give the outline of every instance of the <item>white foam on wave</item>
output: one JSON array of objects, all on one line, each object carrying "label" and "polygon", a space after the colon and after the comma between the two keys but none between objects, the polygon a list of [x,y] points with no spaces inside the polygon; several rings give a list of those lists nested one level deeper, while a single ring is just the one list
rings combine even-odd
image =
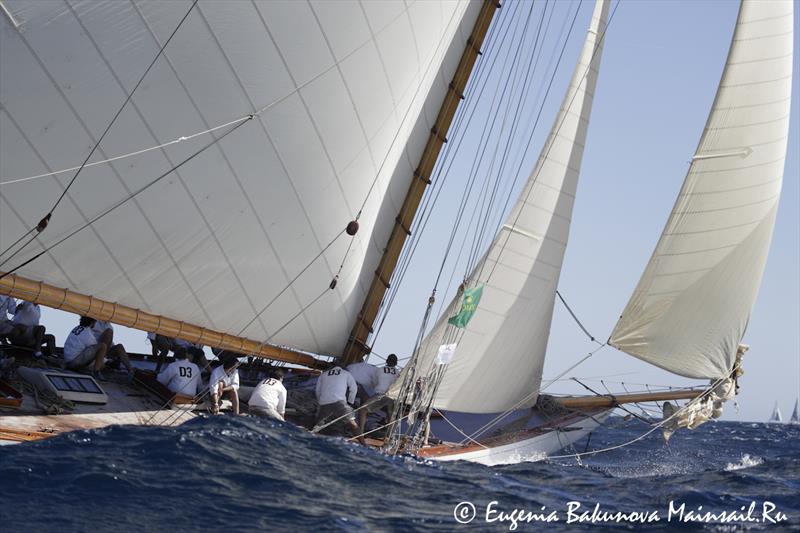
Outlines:
[{"label": "white foam on wave", "polygon": [[749,468],[760,465],[764,462],[763,458],[756,456],[752,456],[748,454],[744,454],[741,459],[739,463],[728,463],[724,470],[728,471],[732,471],[744,469]]}]

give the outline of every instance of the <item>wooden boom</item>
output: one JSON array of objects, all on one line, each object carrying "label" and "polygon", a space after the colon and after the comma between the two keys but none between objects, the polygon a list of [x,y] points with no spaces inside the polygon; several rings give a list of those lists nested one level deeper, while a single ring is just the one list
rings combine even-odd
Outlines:
[{"label": "wooden boom", "polygon": [[484,2],[452,80],[422,154],[420,162],[413,174],[410,186],[376,271],[343,353],[344,364],[359,360],[371,350],[366,341],[373,330],[373,325],[384,298],[404,244],[407,238],[411,233],[410,229],[427,186],[431,183],[430,177],[443,145],[447,140],[445,136],[452,122],[459,103],[463,96],[469,78],[494,15],[500,4],[498,0],[484,0]]},{"label": "wooden boom", "polygon": [[677,391],[615,395],[592,396],[555,398],[564,407],[570,409],[579,409],[605,407],[612,407],[627,403],[636,403],[658,401],[676,400],[693,399],[705,393],[705,390],[685,390],[681,391]]},{"label": "wooden boom", "polygon": [[201,327],[104,300],[11,274],[0,278],[0,293],[50,307],[141,330],[235,352],[279,361],[313,367],[318,365],[319,361],[310,355],[304,353]]}]

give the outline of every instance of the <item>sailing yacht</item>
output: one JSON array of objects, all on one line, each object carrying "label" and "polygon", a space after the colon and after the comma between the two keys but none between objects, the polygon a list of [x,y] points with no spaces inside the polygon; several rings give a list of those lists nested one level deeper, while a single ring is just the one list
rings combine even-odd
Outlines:
[{"label": "sailing yacht", "polygon": [[[297,375],[302,390],[324,360],[358,361],[370,353],[378,317],[392,304],[390,295],[437,162],[458,117],[459,104],[471,95],[468,84],[500,6],[495,0],[406,2],[106,2],[79,4],[3,0],[0,13],[2,82],[2,175],[16,177],[0,184],[0,293],[134,328],[311,370]],[[390,392],[397,400],[387,430],[373,445],[439,460],[465,459],[490,464],[539,458],[575,443],[604,422],[614,408],[626,402],[691,400],[687,406],[664,405],[666,425],[692,428],[721,414],[722,403],[734,395],[745,347],[741,343],[764,268],[777,209],[787,144],[792,66],[792,3],[743,0],[717,95],[680,194],[649,264],[608,342],[617,349],[678,375],[711,381],[709,387],[652,394],[557,398],[541,394],[542,370],[611,8],[611,0],[597,0],[572,79],[536,164],[502,224],[440,316],[430,318],[401,377]],[[73,413],[42,414],[31,391],[8,391],[18,410],[0,414],[0,439],[34,439],[73,429],[120,423],[176,423],[196,416],[193,406],[164,412],[159,398],[144,397],[129,383],[96,383],[89,375],[21,367],[17,374],[30,385],[76,401]],[[453,321],[476,293],[469,319]]]},{"label": "sailing yacht", "polygon": [[776,401],[771,415],[767,423],[782,423],[783,419],[782,414],[778,405],[777,401]]},{"label": "sailing yacht", "polygon": [[800,424],[800,400],[796,400],[792,414],[788,422],[790,424]]}]

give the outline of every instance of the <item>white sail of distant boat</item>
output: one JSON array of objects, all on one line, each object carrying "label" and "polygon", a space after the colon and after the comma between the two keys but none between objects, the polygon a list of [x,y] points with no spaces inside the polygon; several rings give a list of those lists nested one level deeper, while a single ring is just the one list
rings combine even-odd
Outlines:
[{"label": "white sail of distant boat", "polygon": [[777,401],[776,401],[771,415],[768,421],[770,423],[782,423],[783,419],[782,414],[778,405]]},{"label": "white sail of distant boat", "polygon": [[474,413],[490,413],[516,407],[528,407],[536,403],[538,389],[541,379],[559,275],[568,239],[570,222],[602,52],[602,42],[597,39],[605,30],[610,1],[597,1],[584,44],[564,99],[538,160],[508,217],[482,260],[477,263],[466,282],[467,287],[483,286],[479,310],[455,340],[456,328],[447,321],[457,313],[462,299],[460,293],[454,297],[422,344],[417,365],[423,376],[434,368],[440,345],[458,342],[432,403],[435,408]]},{"label": "white sail of distant boat", "polygon": [[800,400],[796,400],[793,411],[788,423],[793,424],[800,424]]},{"label": "white sail of distant boat", "polygon": [[742,1],[730,50],[715,100],[683,186],[659,242],[631,298],[612,333],[610,343],[622,351],[674,373],[692,378],[725,379],[734,370],[739,346],[746,329],[764,269],[779,201],[787,144],[792,81],[793,38],[793,2]]}]

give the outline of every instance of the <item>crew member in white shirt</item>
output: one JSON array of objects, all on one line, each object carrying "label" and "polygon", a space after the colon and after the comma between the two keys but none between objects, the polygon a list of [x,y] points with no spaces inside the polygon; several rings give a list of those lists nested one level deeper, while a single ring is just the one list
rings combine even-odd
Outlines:
[{"label": "crew member in white shirt", "polygon": [[201,374],[199,367],[193,363],[190,356],[186,350],[181,348],[175,351],[175,361],[168,366],[157,376],[157,380],[168,388],[174,393],[186,396],[196,396]]},{"label": "crew member in white shirt", "polygon": [[42,344],[46,344],[46,351],[48,355],[52,355],[55,348],[55,337],[50,334],[46,334],[46,330],[44,326],[39,325],[41,314],[41,310],[39,305],[28,301],[21,300],[16,306],[14,317],[12,322],[14,327],[9,336],[10,340],[16,344],[32,347],[34,350],[34,356],[38,358],[42,356],[41,348]]},{"label": "crew member in white shirt", "polygon": [[276,369],[271,372],[271,376],[259,383],[254,389],[248,402],[250,413],[257,416],[273,418],[284,421],[287,392],[282,382],[283,381],[284,373],[282,369]]},{"label": "crew member in white shirt", "polygon": [[13,323],[9,315],[14,316],[16,309],[16,300],[9,296],[0,295],[0,340],[4,340],[8,334],[10,334],[14,328]]},{"label": "crew member in white shirt", "polygon": [[358,387],[356,381],[350,373],[339,366],[335,365],[326,370],[322,371],[318,379],[315,390],[319,406],[317,416],[316,426],[320,427],[330,423],[331,430],[343,425],[353,432],[358,430],[353,411],[349,404],[355,403]]},{"label": "crew member in white shirt", "polygon": [[238,358],[229,355],[223,359],[223,364],[218,366],[212,371],[209,383],[209,391],[212,402],[212,414],[219,414],[220,401],[223,397],[227,397],[232,403],[233,411],[237,416],[239,413],[239,402],[238,391],[240,383],[238,371]]},{"label": "crew member in white shirt", "polygon": [[379,369],[373,365],[363,361],[362,362],[354,363],[347,366],[346,370],[352,374],[358,386],[357,400],[359,400],[359,405],[363,405],[369,397],[373,396],[375,387],[377,383]]},{"label": "crew member in white shirt", "polygon": [[393,385],[400,375],[401,369],[397,367],[398,360],[396,354],[390,354],[386,360],[386,365],[382,368],[378,370],[377,382],[375,388],[375,394],[367,400],[366,407],[362,409],[359,414],[359,429],[362,434],[365,429],[367,418],[369,413],[375,413],[382,410],[386,411],[393,406],[393,400],[385,395],[392,385]]},{"label": "crew member in white shirt", "polygon": [[101,380],[106,379],[100,372],[104,366],[106,356],[112,359],[117,359],[125,366],[129,373],[133,371],[126,352],[120,344],[111,348],[109,343],[104,340],[109,336],[104,333],[98,341],[92,329],[96,320],[86,316],[80,316],[79,325],[70,332],[64,344],[64,356],[66,368],[72,370],[84,370],[92,366],[92,375]]}]

